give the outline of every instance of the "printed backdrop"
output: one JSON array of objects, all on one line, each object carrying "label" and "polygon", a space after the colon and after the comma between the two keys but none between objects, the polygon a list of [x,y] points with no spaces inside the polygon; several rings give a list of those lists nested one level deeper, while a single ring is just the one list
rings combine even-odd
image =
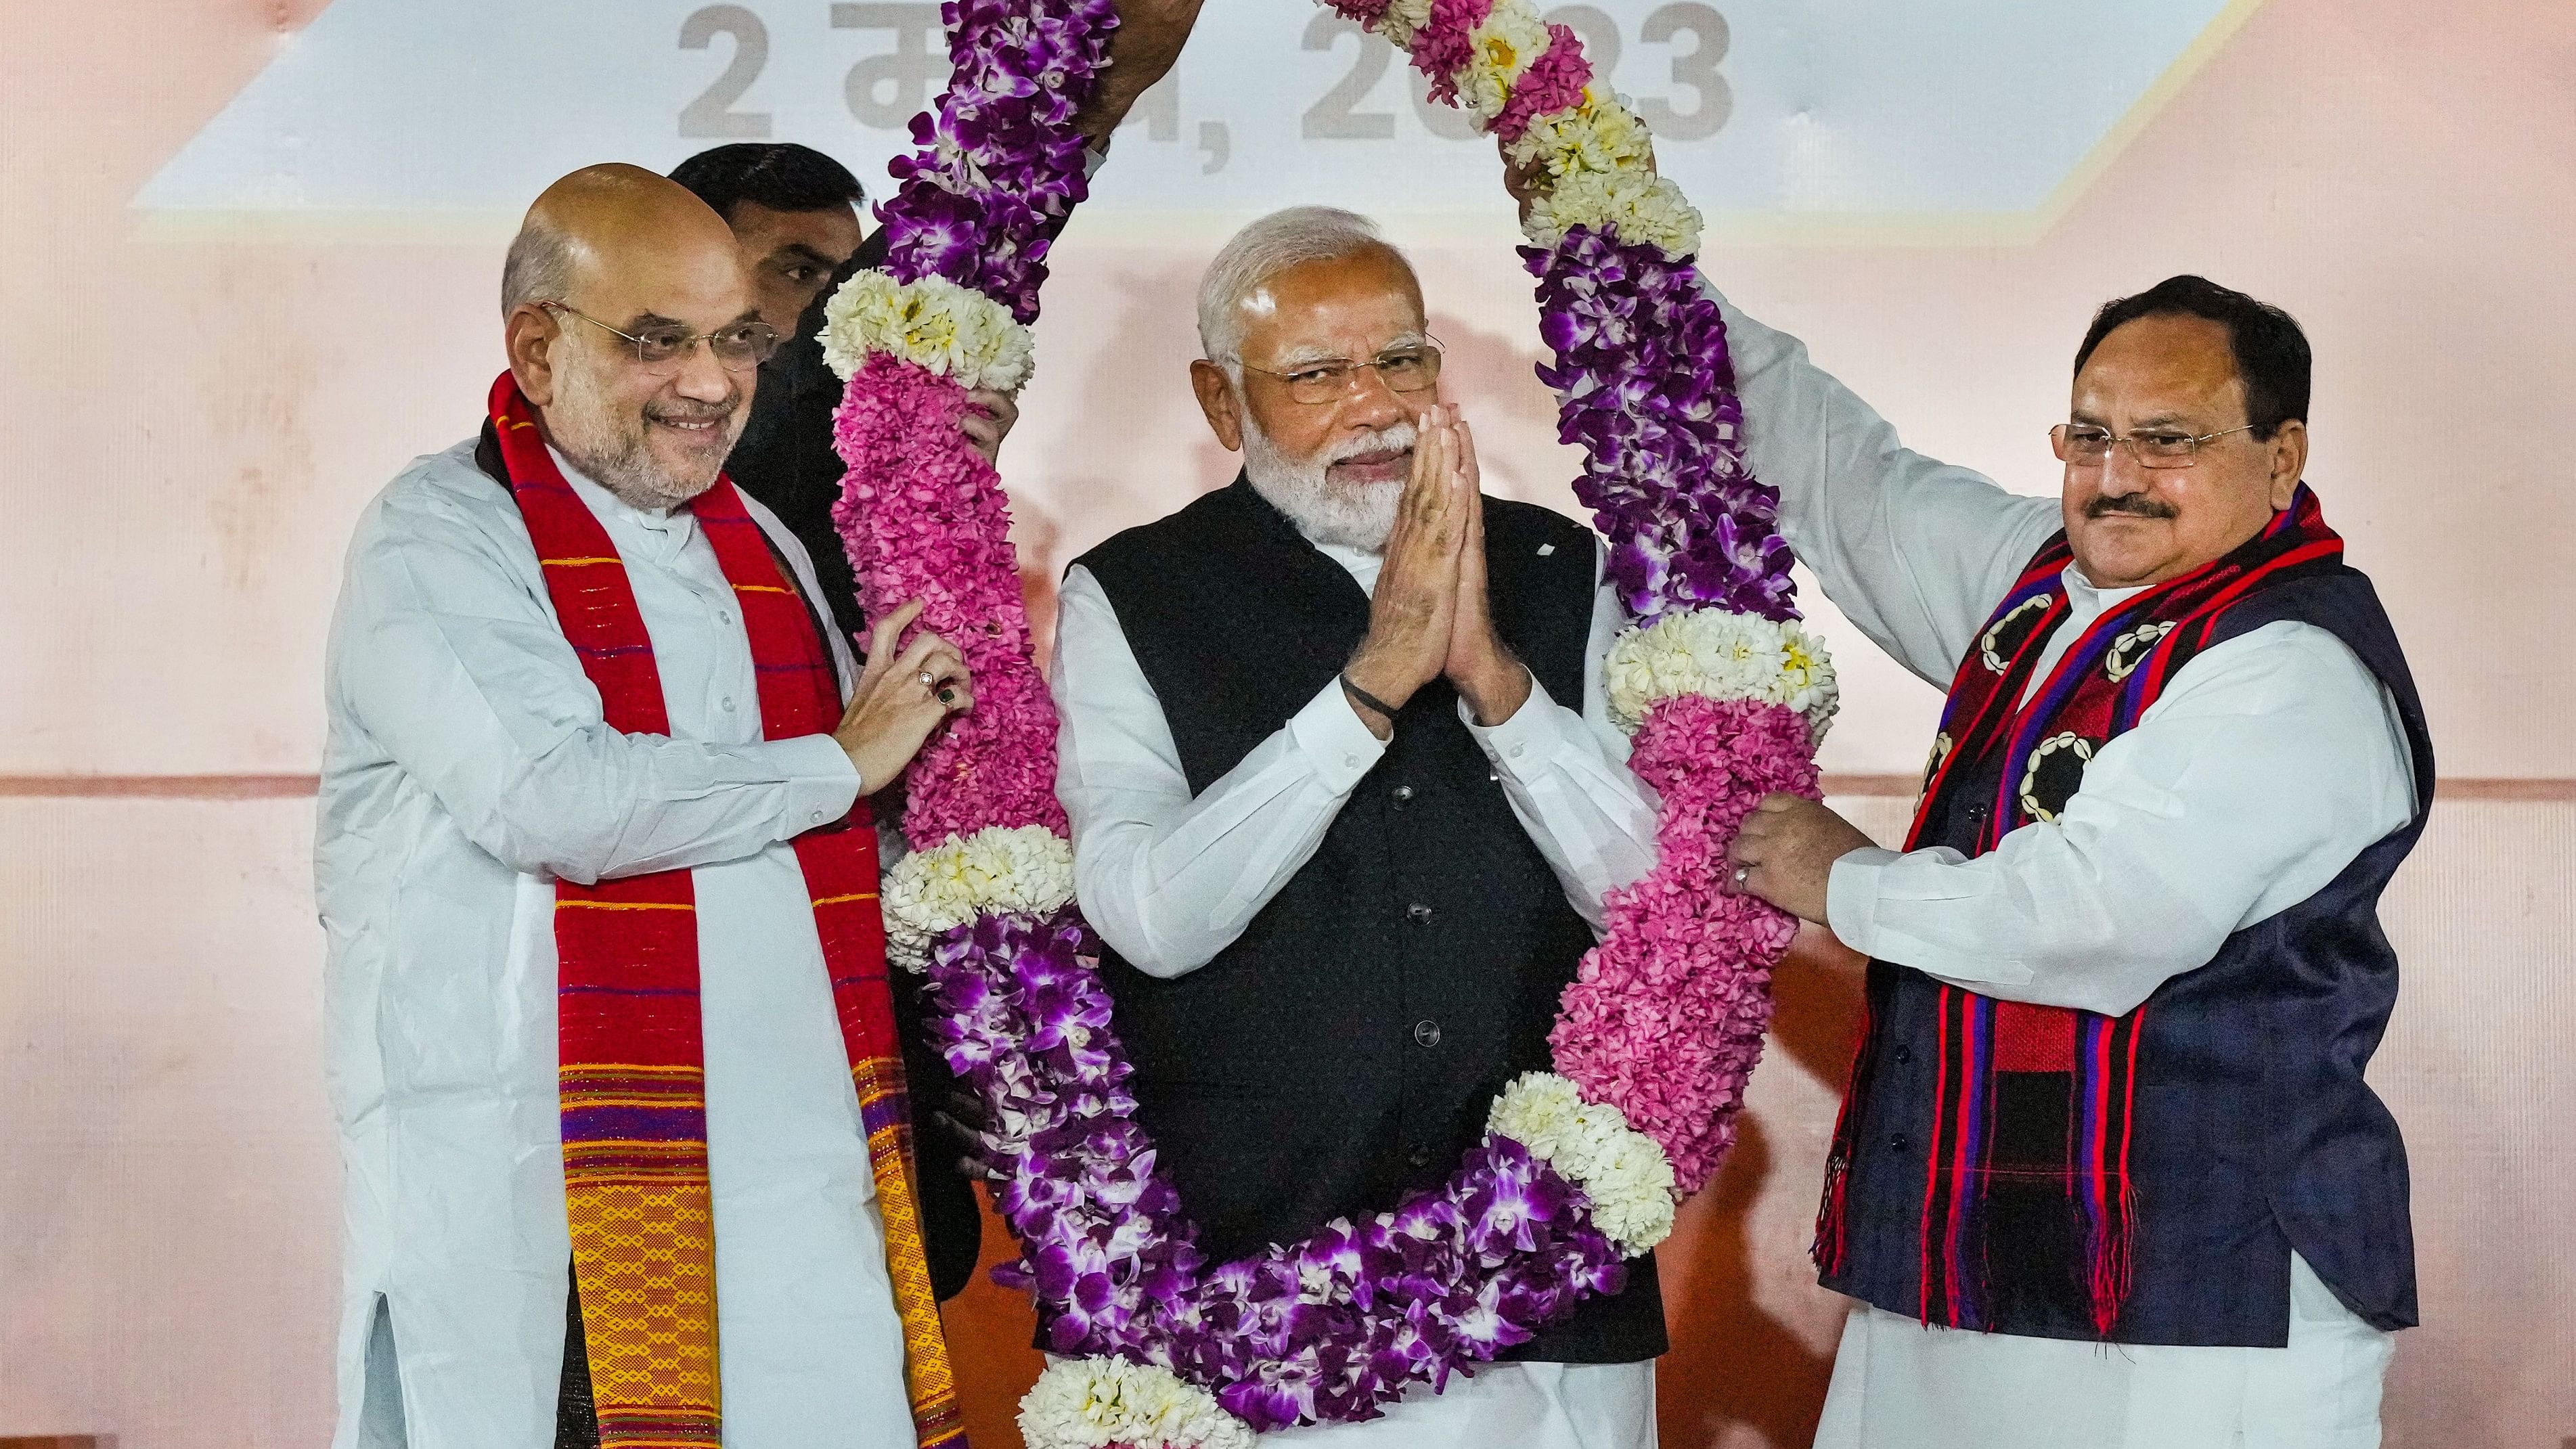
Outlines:
[{"label": "printed backdrop", "polygon": [[[320,956],[309,863],[321,640],[350,522],[404,460],[467,435],[498,359],[499,253],[525,202],[555,174],[605,158],[663,167],[724,139],[796,139],[840,154],[871,183],[945,70],[930,3],[652,0],[12,0],[0,9],[0,480],[11,508],[0,620],[0,1435],[115,1434],[122,1449],[319,1445],[329,1430],[339,1182],[321,1080]],[[2428,1327],[2405,1336],[2389,1386],[2392,1444],[2553,1447],[2576,1440],[2576,1169],[2563,1142],[2576,1100],[2560,1037],[2576,1009],[2576,660],[2571,572],[2576,210],[2576,16],[2563,0],[2054,0],[1594,0],[1561,8],[1658,131],[1660,157],[1712,218],[1706,269],[1755,315],[1795,331],[1922,449],[2045,493],[2073,343],[2101,299],[2194,269],[2291,307],[2318,344],[2313,481],[2390,603],[2430,702],[2445,771],[2443,804],[2388,910],[2408,984],[2375,1076],[2410,1132]],[[1193,285],[1224,234],[1270,206],[1325,200],[1379,213],[1415,252],[1496,492],[1572,509],[1529,302],[1491,152],[1453,133],[1386,49],[1293,0],[1217,0],[1174,79],[1145,100],[1059,250],[1024,420],[1003,457],[1036,606],[1070,556],[1230,476],[1186,392]],[[1683,1449],[1804,1445],[1827,1377],[1841,1302],[1814,1287],[1803,1246],[1858,1003],[1852,964],[1817,940],[1783,973],[1781,1014],[1740,1151],[1663,1255],[1677,1345],[1660,1378],[1665,1442]],[[1840,802],[1883,836],[1899,829],[1938,701],[1818,602],[1850,692],[1824,760]],[[987,1285],[950,1308],[981,1444],[1009,1444],[1009,1405],[1034,1372],[1023,1309]]]}]

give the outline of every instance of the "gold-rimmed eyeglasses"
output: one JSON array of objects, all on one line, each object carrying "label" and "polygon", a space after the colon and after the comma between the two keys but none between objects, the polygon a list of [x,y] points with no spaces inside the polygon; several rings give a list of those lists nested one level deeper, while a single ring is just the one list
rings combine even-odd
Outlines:
[{"label": "gold-rimmed eyeglasses", "polygon": [[1363,373],[1373,372],[1389,391],[1399,394],[1419,393],[1434,386],[1441,370],[1442,350],[1435,338],[1388,349],[1367,362],[1328,358],[1281,370],[1256,367],[1235,359],[1244,369],[1280,380],[1291,399],[1299,404],[1316,405],[1337,401],[1357,390]]},{"label": "gold-rimmed eyeglasses", "polygon": [[2114,445],[2126,448],[2141,466],[2151,469],[2182,469],[2194,466],[2198,449],[2205,443],[2236,434],[2254,431],[2254,424],[2197,436],[2170,429],[2146,429],[2118,435],[2096,425],[2060,424],[2050,430],[2055,457],[2071,466],[2090,469],[2104,466]]},{"label": "gold-rimmed eyeglasses", "polygon": [[700,342],[706,345],[721,367],[734,374],[754,371],[774,354],[780,342],[779,333],[762,321],[737,322],[702,334],[677,325],[654,325],[639,333],[629,333],[557,300],[537,303],[542,310],[568,314],[625,340],[641,369],[654,376],[670,376],[681,370]]}]

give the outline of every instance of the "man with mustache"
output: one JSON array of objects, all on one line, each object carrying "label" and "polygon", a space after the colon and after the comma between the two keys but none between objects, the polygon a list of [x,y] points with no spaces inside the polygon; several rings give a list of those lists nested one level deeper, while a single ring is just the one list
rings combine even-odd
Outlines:
[{"label": "man with mustache", "polygon": [[1910,840],[1886,851],[1819,804],[1768,799],[1733,845],[1736,883],[1871,956],[1863,1040],[1832,1150],[1815,1251],[1825,1284],[1854,1297],[1817,1440],[1822,1447],[2375,1446],[2392,1333],[2417,1321],[2404,1152],[2396,1124],[2363,1079],[2396,997],[2397,962],[2375,919],[2377,897],[2422,830],[2434,783],[2425,723],[2395,633],[2306,485],[2310,347],[2289,315],[2198,277],[2182,276],[2103,307],[2076,354],[2071,411],[2051,437],[2064,471],[2060,498],[2025,498],[1918,454],[1789,338],[1727,309],[1753,470],[1782,491],[1782,533],[1850,620],[1915,674],[1951,689]]},{"label": "man with mustache", "polygon": [[482,436],[415,462],[369,505],[351,546],[330,643],[316,882],[329,944],[329,1052],[349,1195],[337,1445],[757,1444],[898,1446],[952,1442],[957,1410],[919,1244],[876,890],[876,843],[860,798],[892,782],[934,729],[974,703],[962,657],[929,633],[894,647],[917,604],[879,623],[864,672],[815,611],[816,578],[797,538],[721,476],[760,363],[773,348],[723,220],[678,185],[633,167],[600,165],[568,175],[539,197],[509,253],[501,290],[508,369],[491,390]]},{"label": "man with mustache", "polygon": [[[1302,207],[1256,221],[1225,246],[1201,283],[1193,387],[1216,438],[1245,455],[1241,477],[1165,519],[1118,535],[1074,564],[1063,584],[1053,683],[1062,719],[1059,788],[1073,827],[1078,898],[1110,950],[1105,966],[1144,1121],[1212,1262],[1245,1256],[1441,1182],[1480,1135],[1492,1097],[1519,1072],[1545,1068],[1557,998],[1594,938],[1604,892],[1650,867],[1656,816],[1603,705],[1599,664],[1619,617],[1590,531],[1548,510],[1481,496],[1469,428],[1439,397],[1440,358],[1413,269],[1362,217]],[[1286,1431],[1281,1443],[1317,1446],[1652,1446],[1654,1359],[1666,1346],[1654,1263],[1634,1262],[1628,1285],[1437,1397],[1421,1387],[1375,1423]]]}]

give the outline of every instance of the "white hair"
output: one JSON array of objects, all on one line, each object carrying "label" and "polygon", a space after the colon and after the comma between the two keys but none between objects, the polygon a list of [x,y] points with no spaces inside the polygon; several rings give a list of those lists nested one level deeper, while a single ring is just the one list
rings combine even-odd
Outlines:
[{"label": "white hair", "polygon": [[1257,419],[1247,411],[1242,418],[1245,475],[1255,492],[1275,506],[1311,542],[1349,547],[1372,553],[1382,552],[1391,533],[1404,484],[1397,482],[1362,484],[1336,482],[1329,473],[1333,464],[1379,450],[1410,451],[1418,440],[1416,427],[1409,419],[1363,435],[1340,438],[1306,459],[1289,458],[1262,430]]},{"label": "white hair", "polygon": [[1274,212],[1247,225],[1226,244],[1204,274],[1197,296],[1198,327],[1204,356],[1225,366],[1239,386],[1241,330],[1238,308],[1244,300],[1281,272],[1305,263],[1343,258],[1381,249],[1404,261],[1402,253],[1384,240],[1375,222],[1354,212],[1330,207],[1301,206]]},{"label": "white hair", "polygon": [[574,248],[570,237],[546,222],[532,215],[516,235],[506,255],[501,298],[502,310],[505,318],[523,304],[563,300],[570,293],[574,266]]}]

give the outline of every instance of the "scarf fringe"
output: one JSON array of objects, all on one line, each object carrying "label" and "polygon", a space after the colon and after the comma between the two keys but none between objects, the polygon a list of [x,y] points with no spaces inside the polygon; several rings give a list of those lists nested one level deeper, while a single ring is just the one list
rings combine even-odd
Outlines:
[{"label": "scarf fringe", "polygon": [[2114,1331],[2132,1286],[2134,1273],[2134,1232],[2136,1205],[2134,1190],[2125,1177],[2119,1179],[2108,1196],[2108,1216],[2087,1211],[2086,1286],[2096,1333],[2107,1341]]}]

